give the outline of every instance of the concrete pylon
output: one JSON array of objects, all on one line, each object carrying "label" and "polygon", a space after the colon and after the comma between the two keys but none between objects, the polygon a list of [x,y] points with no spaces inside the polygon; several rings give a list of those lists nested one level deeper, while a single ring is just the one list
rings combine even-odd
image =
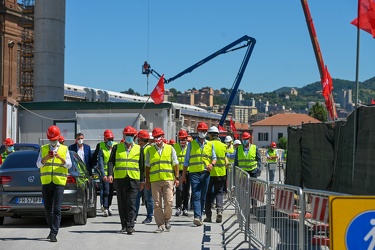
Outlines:
[{"label": "concrete pylon", "polygon": [[34,31],[34,83],[33,102],[54,101],[64,101],[64,60],[65,38],[65,22],[66,0],[35,0]]}]

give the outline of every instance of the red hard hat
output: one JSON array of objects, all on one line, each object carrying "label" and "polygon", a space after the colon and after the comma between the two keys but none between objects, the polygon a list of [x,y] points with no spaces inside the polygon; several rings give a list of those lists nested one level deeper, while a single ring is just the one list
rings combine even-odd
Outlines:
[{"label": "red hard hat", "polygon": [[141,130],[139,131],[137,136],[139,137],[137,138],[144,139],[149,139],[150,137],[149,133],[145,130]]},{"label": "red hard hat", "polygon": [[247,132],[245,132],[243,133],[241,138],[243,139],[247,139],[251,138],[251,135]]},{"label": "red hard hat", "polygon": [[136,135],[137,133],[137,131],[134,127],[130,126],[126,126],[123,131],[123,134],[128,135]]},{"label": "red hard hat", "polygon": [[154,130],[153,128],[152,135],[154,138],[157,137],[164,135],[164,131],[160,128],[155,128]]},{"label": "red hard hat", "polygon": [[171,139],[170,139],[168,144],[173,145],[175,144],[175,140]]},{"label": "red hard hat", "polygon": [[50,140],[58,140],[60,135],[60,130],[57,126],[53,125],[49,127],[46,134],[47,134],[47,138]]},{"label": "red hard hat", "polygon": [[5,142],[4,140],[4,145],[7,146],[13,146],[14,145],[14,141],[10,138],[6,138]]},{"label": "red hard hat", "polygon": [[188,135],[186,131],[182,129],[181,129],[178,134],[178,137],[181,138],[186,138]]},{"label": "red hard hat", "polygon": [[204,122],[200,122],[199,124],[198,122],[197,130],[200,131],[207,131],[208,129],[208,125]]},{"label": "red hard hat", "polygon": [[58,141],[59,139],[59,143],[61,143],[65,141],[65,138],[61,135],[60,134]]},{"label": "red hard hat", "polygon": [[108,129],[104,131],[104,135],[103,133],[105,139],[113,139],[114,137],[114,136],[111,130]]},{"label": "red hard hat", "polygon": [[275,142],[271,142],[270,147],[274,148],[278,147],[277,146]]}]

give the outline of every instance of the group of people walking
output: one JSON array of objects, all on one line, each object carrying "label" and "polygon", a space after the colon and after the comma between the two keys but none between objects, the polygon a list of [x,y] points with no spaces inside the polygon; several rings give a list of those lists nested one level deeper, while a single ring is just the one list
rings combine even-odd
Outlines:
[{"label": "group of people walking", "polygon": [[[231,137],[227,136],[224,142],[220,141],[218,128],[214,126],[209,128],[205,122],[199,122],[196,129],[198,137],[188,142],[190,136],[184,129],[178,132],[178,143],[166,144],[164,131],[160,128],[156,128],[150,133],[144,130],[138,131],[131,126],[126,126],[123,131],[123,137],[120,143],[114,142],[114,136],[111,130],[105,130],[103,134],[103,141],[98,143],[92,156],[90,146],[84,143],[84,136],[81,132],[76,135],[76,143],[68,147],[59,143],[60,129],[54,125],[47,129],[47,136],[50,142],[42,147],[37,161],[37,165],[41,171],[44,204],[48,223],[50,227],[50,233],[48,238],[55,243],[61,219],[61,203],[68,169],[72,165],[68,150],[73,150],[80,156],[87,165],[89,173],[92,174],[92,166],[98,166],[102,187],[101,203],[103,207],[103,215],[108,216],[112,215],[111,207],[113,195],[115,189],[121,226],[120,233],[133,234],[135,231],[135,222],[139,211],[141,190],[145,196],[147,214],[142,223],[151,223],[154,217],[157,227],[154,233],[159,233],[171,230],[171,223],[174,189],[176,197],[176,216],[184,215],[188,217],[189,201],[192,206],[194,215],[193,223],[197,226],[201,226],[205,222],[212,222],[213,215],[212,208],[216,208],[216,223],[222,223],[223,199],[226,188],[226,175],[228,167],[237,166],[249,172],[252,177],[256,177],[260,167],[260,155],[257,147],[251,143],[251,137],[249,133],[243,133],[241,139],[234,142]],[[205,219],[202,218],[205,211]]]}]

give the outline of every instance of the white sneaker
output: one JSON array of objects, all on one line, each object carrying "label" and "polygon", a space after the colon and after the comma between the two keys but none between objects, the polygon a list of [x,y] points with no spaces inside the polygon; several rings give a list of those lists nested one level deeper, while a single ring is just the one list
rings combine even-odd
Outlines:
[{"label": "white sneaker", "polygon": [[108,217],[108,210],[106,208],[103,213],[104,218],[105,217]]},{"label": "white sneaker", "polygon": [[159,226],[154,232],[155,233],[160,233],[164,232],[164,230],[163,226]]},{"label": "white sneaker", "polygon": [[108,208],[109,213],[112,213],[114,211],[110,208]]},{"label": "white sneaker", "polygon": [[203,223],[200,218],[196,217],[196,219],[195,217],[193,222],[196,226],[200,226],[204,224]]}]

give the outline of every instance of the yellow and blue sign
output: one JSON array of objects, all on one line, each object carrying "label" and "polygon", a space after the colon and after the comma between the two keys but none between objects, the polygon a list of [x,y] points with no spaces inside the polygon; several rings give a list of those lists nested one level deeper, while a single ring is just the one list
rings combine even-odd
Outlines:
[{"label": "yellow and blue sign", "polygon": [[330,235],[330,249],[336,249],[359,250],[363,249],[366,250],[375,250],[375,196],[329,196],[329,205]]}]

